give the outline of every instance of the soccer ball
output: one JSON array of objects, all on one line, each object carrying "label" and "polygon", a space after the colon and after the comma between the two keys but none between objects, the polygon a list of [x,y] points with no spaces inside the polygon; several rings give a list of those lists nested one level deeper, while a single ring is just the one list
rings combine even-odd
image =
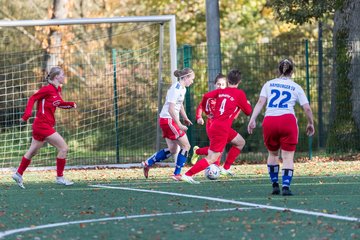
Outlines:
[{"label": "soccer ball", "polygon": [[205,171],[205,177],[209,179],[210,180],[217,180],[215,179],[219,178],[220,174],[220,168],[216,165],[214,164],[212,164],[206,168]]}]

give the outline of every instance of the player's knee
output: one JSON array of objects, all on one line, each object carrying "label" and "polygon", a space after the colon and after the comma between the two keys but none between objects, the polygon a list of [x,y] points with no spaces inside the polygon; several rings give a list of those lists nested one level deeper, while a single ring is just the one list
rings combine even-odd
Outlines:
[{"label": "player's knee", "polygon": [[189,151],[191,148],[191,146],[188,142],[187,145],[186,143],[182,149],[187,150],[185,151]]},{"label": "player's knee", "polygon": [[68,153],[69,149],[68,145],[65,145],[58,148],[58,150],[59,152],[66,155]]},{"label": "player's knee", "polygon": [[209,164],[212,164],[216,162],[219,157],[221,153],[212,153],[210,154],[206,157],[206,161],[207,160]]},{"label": "player's knee", "polygon": [[238,147],[241,151],[242,150],[246,143],[247,142],[243,139],[241,140],[240,141]]},{"label": "player's knee", "polygon": [[274,155],[269,154],[267,160],[267,164],[274,165],[278,163],[279,157]]},{"label": "player's knee", "polygon": [[283,161],[282,168],[285,169],[294,169],[294,163],[293,158],[284,158],[282,159]]},{"label": "player's knee", "polygon": [[241,150],[242,150],[246,143],[246,141],[242,138],[236,138],[235,142],[234,140],[231,142],[233,145],[235,147]]},{"label": "player's knee", "polygon": [[211,164],[215,163],[217,159],[215,158],[208,158],[210,159],[206,158],[206,160],[207,160],[209,164]]},{"label": "player's knee", "polygon": [[178,148],[176,147],[171,147],[173,148],[169,148],[169,151],[171,155],[174,155],[178,153]]},{"label": "player's knee", "polygon": [[293,164],[294,160],[292,155],[290,155],[282,154],[282,159],[284,164]]},{"label": "player's knee", "polygon": [[274,157],[278,157],[279,156],[279,152],[277,149],[276,151],[268,150],[269,156]]},{"label": "player's knee", "polygon": [[28,159],[30,159],[34,157],[38,152],[38,150],[33,151],[29,152],[26,154]]}]

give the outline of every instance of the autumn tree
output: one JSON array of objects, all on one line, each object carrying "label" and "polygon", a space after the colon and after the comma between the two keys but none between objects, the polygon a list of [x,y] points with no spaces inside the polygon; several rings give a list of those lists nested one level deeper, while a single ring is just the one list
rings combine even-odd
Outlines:
[{"label": "autumn tree", "polygon": [[[49,35],[48,40],[48,54],[45,56],[46,60],[46,66],[45,68],[48,72],[52,66],[55,66],[60,64],[59,59],[61,52],[62,34],[56,26],[51,26]],[[53,6],[52,15],[51,19],[66,19],[68,14],[68,0],[54,0],[53,2]]]}]

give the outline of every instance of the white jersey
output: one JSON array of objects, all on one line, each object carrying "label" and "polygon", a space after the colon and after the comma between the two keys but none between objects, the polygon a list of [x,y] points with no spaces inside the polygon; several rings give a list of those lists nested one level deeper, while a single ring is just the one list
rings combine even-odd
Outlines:
[{"label": "white jersey", "polygon": [[284,77],[280,77],[266,82],[263,86],[261,91],[260,96],[267,98],[267,104],[266,109],[265,116],[278,116],[286,114],[295,114],[294,107],[297,101],[302,107],[305,104],[309,103],[309,102],[302,87],[289,78]]},{"label": "white jersey", "polygon": [[174,102],[175,106],[175,111],[178,116],[184,100],[186,92],[186,87],[182,86],[179,82],[176,82],[168,89],[166,97],[166,100],[160,113],[160,117],[163,118],[172,118],[169,113],[169,104]]}]

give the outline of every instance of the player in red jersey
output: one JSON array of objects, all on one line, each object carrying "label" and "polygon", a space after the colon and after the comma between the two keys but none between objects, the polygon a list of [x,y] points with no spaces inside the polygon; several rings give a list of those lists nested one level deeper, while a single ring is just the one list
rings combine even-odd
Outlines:
[{"label": "player in red jersey", "polygon": [[[168,158],[173,155],[176,162],[176,166],[173,174],[171,178],[177,181],[181,180],[180,172],[187,160],[189,149],[190,151],[191,146],[187,137],[186,132],[188,128],[187,126],[192,125],[192,123],[187,116],[183,104],[186,92],[186,87],[188,87],[194,82],[195,74],[193,70],[189,68],[183,68],[185,69],[175,71],[174,74],[179,80],[172,85],[167,92],[166,100],[159,115],[160,116],[159,123],[162,130],[163,136],[165,139],[168,147],[161,150],[155,153],[145,161],[141,163],[145,178],[148,178],[149,170],[151,166]],[[184,125],[180,122],[180,115],[183,117]]]},{"label": "player in red jersey", "polygon": [[301,105],[305,112],[308,122],[306,130],[307,135],[311,136],[315,133],[313,122],[313,117],[309,102],[301,86],[294,82],[291,78],[294,66],[290,59],[283,59],[278,66],[280,76],[265,83],[262,88],[259,99],[254,109],[248,125],[248,131],[251,135],[256,126],[256,119],[266,102],[267,102],[265,117],[262,124],[263,130],[264,143],[268,150],[268,158],[267,160],[268,170],[273,189],[272,194],[276,195],[280,194],[280,190],[278,182],[279,164],[279,150],[281,150],[283,164],[282,169],[282,196],[292,195],[290,188],[291,181],[293,176],[294,164],[293,158],[298,140],[298,129],[297,120],[295,116],[294,107],[297,101]]},{"label": "player in red jersey", "polygon": [[[207,134],[208,132],[213,120],[213,114],[215,107],[216,103],[216,99],[208,99],[205,104],[205,108],[203,108],[202,103],[201,101],[196,110],[196,120],[199,125],[203,125],[205,120],[201,117],[203,112],[205,113],[207,117],[206,124],[206,130]],[[200,148],[198,146],[194,146],[193,151],[193,155],[191,159],[191,164],[194,165],[197,161],[199,157],[199,155],[205,155],[205,157],[208,153],[208,146]],[[215,81],[215,89],[220,89],[218,88],[224,89],[227,85],[227,81],[226,76],[220,73],[216,76]],[[219,167],[221,157],[221,155],[216,163]]]},{"label": "player in red jersey", "polygon": [[252,108],[243,91],[237,88],[241,80],[241,74],[239,70],[232,70],[227,74],[228,83],[228,87],[224,89],[217,89],[204,95],[202,103],[203,107],[209,98],[215,98],[216,100],[213,122],[210,127],[208,136],[210,140],[210,144],[207,156],[199,161],[182,176],[182,180],[191,183],[199,183],[192,178],[192,176],[203,170],[218,159],[225,147],[229,139],[231,139],[230,143],[233,145],[229,151],[226,161],[233,162],[240,153],[246,141],[241,136],[241,135],[231,128],[234,119],[240,110],[247,115],[251,115]]},{"label": "player in red jersey", "polygon": [[29,149],[23,157],[16,173],[12,177],[16,182],[20,188],[24,188],[22,175],[30,163],[32,158],[36,155],[38,151],[44,144],[46,142],[57,148],[58,152],[56,160],[57,174],[56,183],[64,185],[71,185],[74,183],[63,178],[63,173],[66,162],[66,158],[68,150],[68,146],[60,134],[54,129],[55,123],[55,112],[56,108],[61,108],[65,109],[76,108],[75,102],[64,102],[61,96],[61,89],[60,85],[64,83],[65,78],[64,71],[59,67],[52,67],[46,78],[49,84],[40,88],[38,91],[29,98],[25,111],[20,121],[25,122],[31,117],[33,105],[37,102],[37,108],[36,117],[32,125],[32,141]]},{"label": "player in red jersey", "polygon": [[[203,120],[202,115],[203,111],[207,116],[206,125],[206,132],[208,133],[209,130],[213,120],[213,113],[215,109],[216,101],[216,99],[208,99],[205,104],[205,108],[203,110],[202,103],[199,104],[196,110],[196,119],[198,124],[203,125],[204,123],[204,118]],[[209,146],[204,147],[200,148],[198,146],[194,146],[193,151],[193,155],[191,159],[191,164],[193,165],[196,163],[200,156],[198,155],[205,155],[205,157],[208,153]],[[224,89],[227,85],[227,81],[226,76],[220,73],[216,76],[215,81],[215,89],[220,89],[218,88]],[[220,167],[220,172],[222,175],[233,176],[233,173],[229,170],[233,162],[225,161],[224,165]],[[220,166],[220,164],[222,153],[214,164]],[[229,142],[233,139],[228,139],[228,143]],[[235,120],[237,117],[236,115]]]}]

